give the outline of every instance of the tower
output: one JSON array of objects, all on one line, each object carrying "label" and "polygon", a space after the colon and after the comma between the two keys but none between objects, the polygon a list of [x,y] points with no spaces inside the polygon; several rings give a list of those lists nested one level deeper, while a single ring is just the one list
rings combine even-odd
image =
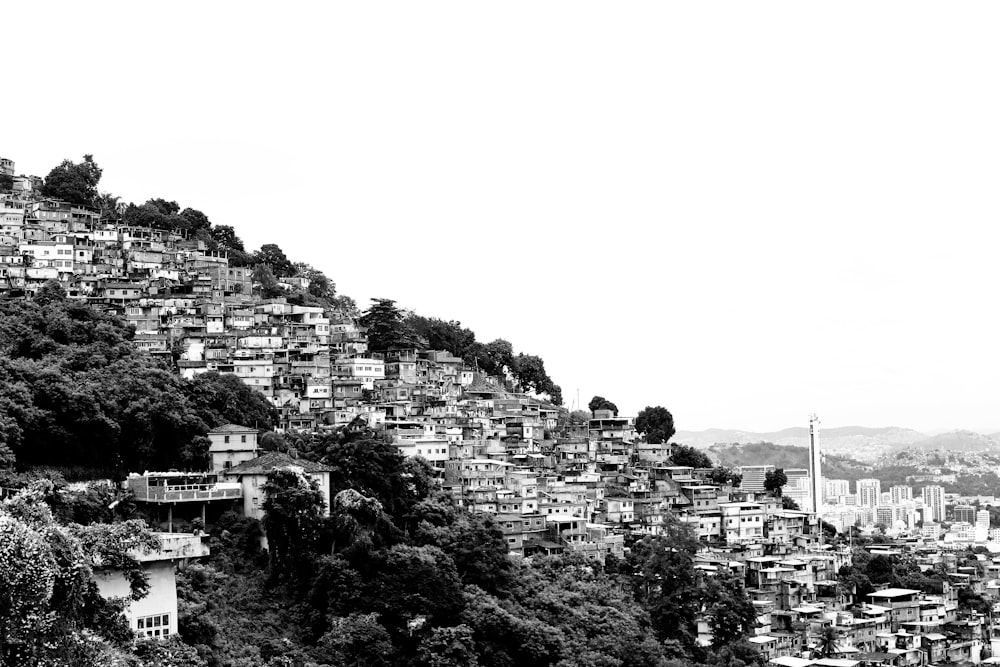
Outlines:
[{"label": "tower", "polygon": [[811,505],[810,510],[819,516],[821,505],[823,501],[823,493],[819,439],[819,420],[817,415],[811,414],[809,425],[809,469],[811,488]]}]

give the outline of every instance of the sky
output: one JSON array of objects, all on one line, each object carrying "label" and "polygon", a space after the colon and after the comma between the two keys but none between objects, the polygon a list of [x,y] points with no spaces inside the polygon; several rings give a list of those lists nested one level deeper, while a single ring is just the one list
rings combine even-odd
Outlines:
[{"label": "sky", "polygon": [[0,103],[0,156],[15,160],[18,172],[44,175],[61,160],[91,153],[105,172],[99,188],[138,203],[157,196],[204,211],[215,224],[233,225],[249,249],[276,242],[290,258],[319,267],[364,309],[372,297],[388,298],[423,315],[461,321],[484,342],[503,337],[519,352],[540,355],[570,408],[601,394],[632,416],[646,406],[665,405],[680,429],[731,428],[763,431],[805,425],[814,411],[825,424],[1000,431],[997,273],[1000,158],[1000,7],[997,3],[861,2],[463,2],[259,3],[30,2],[4,7],[7,84]]}]

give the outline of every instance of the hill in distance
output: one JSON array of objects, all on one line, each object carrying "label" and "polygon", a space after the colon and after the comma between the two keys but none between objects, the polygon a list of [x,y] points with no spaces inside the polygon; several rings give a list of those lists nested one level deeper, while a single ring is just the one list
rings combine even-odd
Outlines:
[{"label": "hill in distance", "polygon": [[[877,428],[857,426],[845,426],[820,430],[820,440],[822,449],[825,453],[842,455],[866,461],[874,461],[881,454],[897,449],[904,448],[929,439],[928,435],[914,430],[896,427]],[[808,447],[808,427],[793,427],[773,432],[754,432],[724,429],[710,429],[703,431],[678,431],[672,440],[677,443],[702,448],[708,448],[715,444],[768,442],[787,447]]]},{"label": "hill in distance", "polygon": [[1000,438],[995,437],[999,434],[985,435],[965,430],[957,430],[932,436],[918,441],[908,446],[908,448],[923,450],[939,450],[962,451],[968,452],[1000,449]]}]

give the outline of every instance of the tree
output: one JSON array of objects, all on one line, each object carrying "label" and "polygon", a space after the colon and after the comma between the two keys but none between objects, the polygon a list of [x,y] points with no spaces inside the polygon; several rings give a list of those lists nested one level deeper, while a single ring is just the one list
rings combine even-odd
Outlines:
[{"label": "tree", "polygon": [[787,483],[788,480],[783,468],[776,468],[775,470],[766,472],[764,485],[765,490],[775,497],[781,497],[783,488]]},{"label": "tree", "polygon": [[184,385],[184,390],[193,410],[209,428],[215,428],[227,424],[236,424],[267,431],[277,426],[277,414],[270,402],[259,392],[252,389],[233,374],[222,374],[213,371],[199,374]]},{"label": "tree", "polygon": [[744,589],[742,578],[722,569],[715,577],[707,577],[704,595],[707,614],[713,634],[712,646],[717,649],[731,644],[747,635],[753,628],[756,622],[757,614]]},{"label": "tree", "polygon": [[653,444],[659,444],[668,442],[675,435],[674,421],[670,412],[662,406],[648,407],[640,411],[636,419],[636,430],[646,436],[646,441]]},{"label": "tree", "polygon": [[264,244],[254,255],[254,261],[259,264],[263,264],[269,267],[276,277],[285,277],[295,275],[295,267],[278,245],[274,244]]},{"label": "tree", "polygon": [[672,454],[670,458],[674,465],[683,466],[689,466],[695,468],[713,468],[713,463],[707,454],[691,446],[681,445],[675,445]]},{"label": "tree", "polygon": [[781,495],[781,499],[782,503],[782,508],[786,510],[790,510],[799,511],[801,508],[795,500],[790,497]]},{"label": "tree", "polygon": [[588,408],[590,409],[592,414],[599,410],[611,410],[616,417],[618,414],[618,408],[614,403],[601,396],[595,395],[588,404]]},{"label": "tree", "polygon": [[543,361],[539,356],[520,354],[513,359],[512,368],[514,377],[524,390],[549,395],[552,402],[558,404],[562,404],[561,389],[554,384],[545,370]]},{"label": "tree", "polygon": [[94,206],[98,196],[97,187],[102,174],[101,168],[95,163],[92,155],[86,154],[81,163],[75,163],[69,160],[65,160],[59,165],[51,170],[45,180],[40,192],[46,197],[50,197],[62,200],[74,205],[86,207]]},{"label": "tree", "polygon": [[694,623],[700,609],[701,585],[697,572],[694,567],[694,559],[700,545],[692,528],[669,513],[664,520],[661,532],[658,536],[648,536],[635,544],[629,555],[629,565],[632,571],[632,588],[637,599],[649,612],[654,629],[661,640],[676,640],[689,647],[694,646],[696,636]]},{"label": "tree", "polygon": [[404,319],[402,311],[395,306],[395,301],[390,299],[380,299],[376,298],[359,320],[359,324],[367,329],[369,349],[376,351],[383,351],[394,348],[415,348],[417,343],[416,337]]},{"label": "tree", "polygon": [[223,225],[217,225],[211,229],[211,236],[217,243],[221,249],[231,251],[245,251],[243,242],[236,234],[233,226]]},{"label": "tree", "polygon": [[33,300],[39,305],[44,306],[55,301],[64,301],[66,298],[66,293],[61,284],[58,280],[47,280],[35,294]]},{"label": "tree", "polygon": [[265,264],[260,264],[253,268],[252,281],[261,297],[267,299],[277,298],[285,294],[284,290],[279,283],[271,268]]},{"label": "tree", "polygon": [[422,667],[478,667],[479,663],[475,648],[472,629],[462,624],[454,627],[444,627],[434,628],[428,637],[422,640],[418,648],[418,665]]},{"label": "tree", "polygon": [[838,642],[840,637],[839,630],[833,626],[825,626],[821,632],[818,641],[818,649],[819,653],[822,658],[830,658],[837,654],[839,650]]},{"label": "tree", "polygon": [[186,222],[186,229],[191,232],[195,232],[198,230],[211,230],[211,223],[207,215],[198,210],[190,208],[186,208],[179,213],[179,217]]},{"label": "tree", "polygon": [[457,320],[446,321],[436,318],[428,318],[412,313],[406,317],[406,322],[414,332],[424,347],[434,350],[447,350],[457,357],[464,358],[476,342],[475,333],[464,327]]},{"label": "tree", "polygon": [[319,531],[324,511],[323,495],[315,481],[293,468],[274,469],[268,476],[264,489],[265,493],[263,526],[268,542],[270,561],[270,575],[272,581],[286,580],[303,587],[307,582],[319,537]]},{"label": "tree", "polygon": [[321,271],[305,263],[294,263],[295,275],[303,277],[309,280],[309,284],[307,290],[310,295],[320,300],[324,306],[330,306],[336,299],[336,284],[331,280]]}]

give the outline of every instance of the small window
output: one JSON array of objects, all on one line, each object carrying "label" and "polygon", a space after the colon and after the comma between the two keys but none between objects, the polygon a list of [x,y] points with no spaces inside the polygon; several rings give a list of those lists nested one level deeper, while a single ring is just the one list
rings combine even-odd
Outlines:
[{"label": "small window", "polygon": [[225,437],[224,435],[224,443],[228,444],[230,441],[230,436],[226,435]]},{"label": "small window", "polygon": [[246,443],[246,435],[242,435],[241,437],[241,441],[242,443]]}]

